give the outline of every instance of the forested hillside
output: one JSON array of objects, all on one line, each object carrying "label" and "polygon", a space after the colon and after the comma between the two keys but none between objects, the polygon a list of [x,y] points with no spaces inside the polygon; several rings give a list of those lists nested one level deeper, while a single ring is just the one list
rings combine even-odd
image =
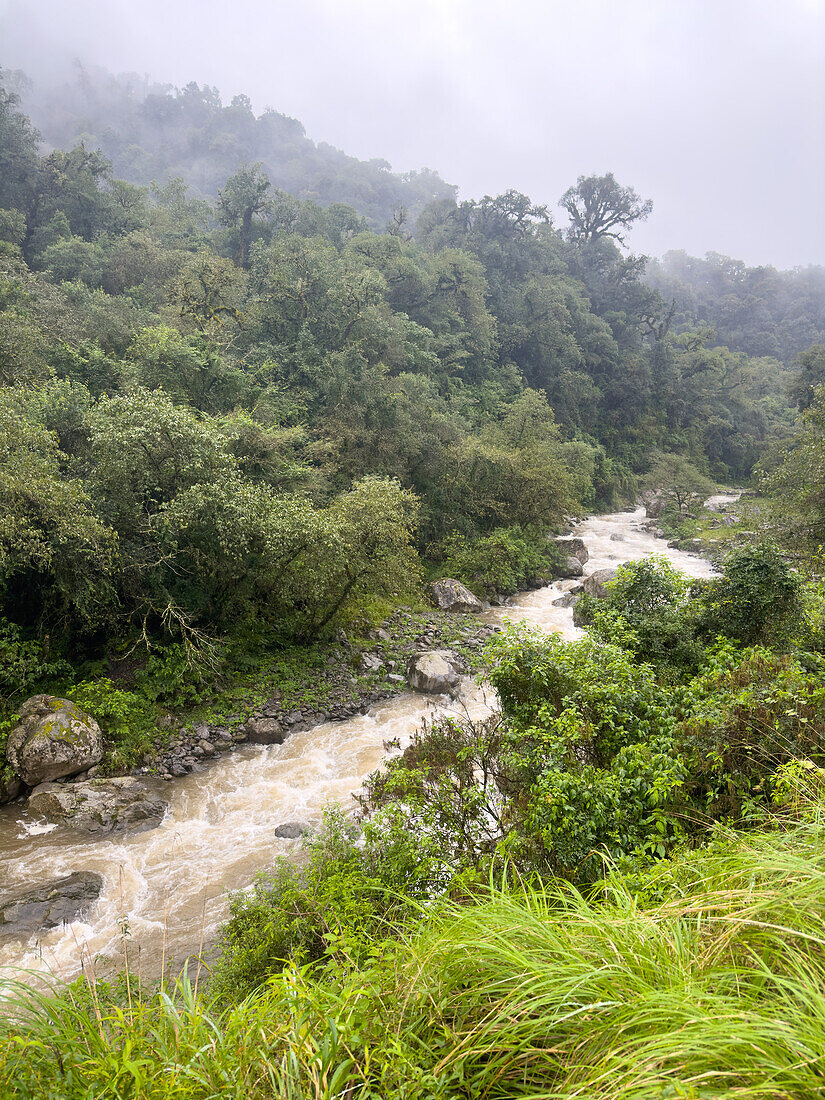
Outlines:
[{"label": "forested hillside", "polygon": [[[246,162],[263,148],[255,134],[291,126],[299,149],[312,151],[294,125],[271,115],[256,122],[244,102],[225,109],[197,88],[142,97],[115,82],[112,97],[84,90],[99,135],[118,162],[146,180],[159,169],[194,171],[191,148],[206,149],[215,202],[194,196],[180,177],[145,187],[122,180],[94,140],[47,152],[13,92],[0,99],[0,353],[3,466],[2,599],[7,632],[56,654],[131,637],[206,640],[251,617],[285,639],[314,637],[360,600],[394,594],[413,583],[420,563],[464,559],[469,576],[503,553],[522,582],[549,569],[545,534],[567,514],[626,501],[661,453],[680,454],[695,476],[746,479],[761,452],[791,429],[790,367],[774,358],[709,346],[705,330],[671,333],[672,308],[643,278],[646,260],[626,251],[625,236],[651,206],[610,176],[582,178],[562,197],[570,227],[555,227],[550,211],[517,192],[461,202],[442,196],[421,209],[412,238],[400,216],[386,233],[370,230],[371,197],[360,208],[299,198],[272,183],[263,164]],[[216,160],[210,127],[239,136],[248,123],[250,145],[219,141]],[[74,132],[72,97],[51,135]],[[315,169],[298,157],[299,193]]]},{"label": "forested hillside", "polygon": [[[182,90],[85,72],[55,96],[29,94],[31,121],[8,73],[0,90],[0,817],[19,882],[0,898],[0,935],[25,947],[87,919],[119,926],[76,943],[84,976],[47,994],[0,981],[0,1093],[22,1099],[223,1098],[730,1097],[819,1098],[823,1083],[825,672],[825,322],[822,268],[783,272],[672,252],[657,263],[631,252],[632,233],[653,203],[611,174],[578,177],[552,209],[516,191],[464,201],[433,172],[400,176],[307,139],[299,122],[191,83]],[[529,587],[562,615],[569,635],[462,615]],[[270,831],[290,847],[229,897],[229,917],[202,959],[207,909]],[[411,688],[439,701],[419,729],[393,727],[367,706]],[[73,859],[90,892],[59,911],[53,882],[30,881],[47,851],[62,875]],[[197,965],[167,954],[167,915],[193,925],[202,906]],[[84,868],[102,834],[136,826],[170,842],[109,844],[105,875]],[[331,774],[357,795],[358,813],[317,808]],[[759,489],[720,513],[702,506],[718,484]],[[291,773],[296,802],[312,823],[275,817]],[[594,517],[558,539],[583,514],[635,507],[641,490],[649,515]],[[247,807],[257,829],[225,829],[227,803]],[[153,791],[195,772],[174,809]],[[57,715],[68,716],[70,749],[55,763]],[[426,607],[423,580],[461,597]],[[143,905],[135,944],[123,889]],[[105,983],[96,968],[116,951],[120,974]],[[460,691],[464,716],[443,709],[448,691]],[[470,695],[493,687],[500,710]],[[140,947],[163,935],[158,959]],[[332,727],[350,754],[334,756]]]},{"label": "forested hillside", "polygon": [[801,267],[790,271],[781,271],[769,266],[749,267],[740,261],[717,253],[709,253],[703,260],[679,251],[670,251],[661,260],[648,263],[645,278],[647,283],[659,291],[665,299],[675,305],[674,327],[693,329],[704,326],[711,328],[716,342],[752,356],[770,356],[789,364],[812,345],[825,343],[825,268],[818,266]]},{"label": "forested hillside", "polygon": [[101,69],[77,67],[74,78],[55,86],[34,85],[19,73],[15,81],[47,146],[66,150],[81,141],[105,154],[116,176],[143,186],[181,176],[196,196],[212,199],[241,162],[260,162],[273,186],[322,205],[344,203],[355,207],[373,229],[383,230],[401,208],[414,218],[431,199],[454,197],[455,190],[429,169],[396,175],[385,160],[361,161],[326,143],[309,140],[300,122],[269,108],[256,117],[248,97],[238,94],[225,106],[216,88],[192,82],[180,89],[131,74],[117,77]]}]

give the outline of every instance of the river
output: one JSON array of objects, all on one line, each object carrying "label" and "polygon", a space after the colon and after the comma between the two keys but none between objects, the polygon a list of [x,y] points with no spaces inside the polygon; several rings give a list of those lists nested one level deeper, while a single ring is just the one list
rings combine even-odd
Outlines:
[{"label": "river", "polygon": [[[496,704],[492,693],[466,678],[457,701],[406,694],[375,706],[368,714],[295,734],[280,746],[245,746],[165,788],[171,804],[163,823],[152,831],[103,839],[80,839],[68,830],[37,825],[18,804],[0,807],[0,883],[4,889],[35,884],[78,871],[96,871],[104,877],[104,889],[89,918],[43,934],[37,943],[0,945],[0,973],[8,975],[16,969],[48,971],[69,979],[79,971],[82,947],[92,955],[118,960],[121,951],[120,920],[123,913],[128,920],[131,962],[135,962],[139,946],[143,973],[158,973],[165,928],[167,959],[181,960],[212,939],[227,910],[226,891],[240,889],[278,856],[296,852],[301,841],[275,838],[274,828],[290,821],[317,823],[329,803],[353,806],[351,795],[386,756],[385,743],[399,737],[402,747],[424,718],[453,711],[481,718]],[[578,524],[573,533],[584,540],[590,555],[584,575],[657,553],[691,576],[709,576],[712,570],[705,559],[667,546],[646,530],[644,509],[592,517]],[[488,621],[522,620],[572,639],[583,633],[573,625],[572,611],[552,604],[576,582],[562,581],[513,598],[510,605],[485,612]],[[712,498],[718,504],[736,497]]]}]

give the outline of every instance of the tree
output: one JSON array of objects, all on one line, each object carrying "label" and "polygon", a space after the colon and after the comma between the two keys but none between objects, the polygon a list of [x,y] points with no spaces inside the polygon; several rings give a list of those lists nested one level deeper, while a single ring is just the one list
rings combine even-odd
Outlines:
[{"label": "tree", "polygon": [[711,494],[715,487],[713,482],[696,468],[684,455],[659,453],[644,481],[649,488],[663,491],[677,506],[680,512],[686,511],[693,502],[701,502]]},{"label": "tree", "polygon": [[91,501],[78,480],[66,476],[67,456],[59,450],[55,435],[42,425],[24,416],[12,390],[0,392],[0,498],[4,502],[0,519],[0,601],[19,621],[40,631],[51,629],[57,621],[63,633],[71,626],[88,626],[99,621],[111,594],[109,581],[113,568],[116,545],[113,531],[105,526],[93,512]]},{"label": "tree", "polygon": [[228,180],[219,194],[218,211],[220,223],[236,231],[237,235],[236,259],[240,267],[247,268],[249,264],[249,254],[252,238],[252,220],[255,215],[269,212],[272,204],[266,193],[270,187],[270,182],[259,163],[251,166],[245,164]]},{"label": "tree", "polygon": [[816,388],[825,380],[825,344],[819,344],[813,345],[798,355],[796,361],[800,373],[791,388],[791,395],[801,411],[808,409],[814,402]]},{"label": "tree", "polygon": [[625,239],[622,231],[629,229],[634,222],[646,220],[653,208],[652,200],[642,200],[633,188],[620,186],[611,172],[601,176],[579,176],[575,186],[568,189],[560,199],[559,205],[566,209],[571,219],[570,238],[588,243],[602,237],[610,237],[623,244]]}]

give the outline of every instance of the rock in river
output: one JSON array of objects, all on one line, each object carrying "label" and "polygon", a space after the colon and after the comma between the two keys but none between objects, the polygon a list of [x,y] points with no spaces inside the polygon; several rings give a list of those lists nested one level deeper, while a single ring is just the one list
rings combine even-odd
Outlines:
[{"label": "rock in river", "polygon": [[26,939],[35,933],[67,923],[84,914],[98,898],[104,882],[95,871],[77,871],[63,879],[53,879],[37,887],[26,887],[6,893],[0,894],[0,939]]},{"label": "rock in river", "polygon": [[21,781],[15,776],[4,775],[1,767],[0,770],[0,805],[11,801],[16,798],[22,788]]},{"label": "rock in river", "polygon": [[554,540],[556,545],[568,555],[578,560],[579,563],[583,565],[587,563],[589,559],[589,552],[583,540],[577,537],[562,537]]},{"label": "rock in river", "polygon": [[597,570],[584,580],[583,585],[584,591],[589,595],[597,599],[603,599],[607,594],[606,584],[617,576],[617,569],[605,569]]},{"label": "rock in river", "polygon": [[483,610],[483,604],[464,585],[452,578],[443,578],[429,584],[431,598],[435,606],[444,611],[460,613],[475,613]]},{"label": "rock in river", "polygon": [[430,650],[410,658],[407,667],[407,681],[412,690],[433,694],[448,694],[457,684],[460,678],[455,666],[457,662],[456,655],[448,650]]},{"label": "rock in river", "polygon": [[109,779],[97,779],[68,784],[44,783],[37,787],[29,797],[27,807],[31,816],[44,818],[49,822],[91,834],[102,834],[130,829],[140,831],[153,828],[160,824],[168,804],[144,783],[132,777],[117,777]]},{"label": "rock in river", "polygon": [[9,733],[6,750],[7,761],[12,768],[29,787],[59,778],[78,774],[99,763],[103,754],[101,732],[95,720],[69,700],[45,695],[38,695],[28,699],[21,707],[19,724]]},{"label": "rock in river", "polygon": [[560,564],[557,570],[559,577],[565,579],[574,579],[583,576],[583,567],[578,557],[572,555],[566,558],[564,562]]},{"label": "rock in river", "polygon": [[73,920],[87,911],[100,894],[103,882],[101,876],[93,872],[77,872],[63,878],[51,880],[36,887],[27,887],[0,895],[0,941],[7,939],[27,939],[33,934]]},{"label": "rock in river", "polygon": [[277,718],[265,717],[254,717],[247,720],[244,727],[249,742],[255,744],[281,744],[285,738],[285,732],[281,723]]}]

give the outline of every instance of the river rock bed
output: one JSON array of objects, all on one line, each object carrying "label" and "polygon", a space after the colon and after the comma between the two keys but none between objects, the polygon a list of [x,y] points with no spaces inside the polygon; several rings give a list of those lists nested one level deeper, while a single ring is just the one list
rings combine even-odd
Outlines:
[{"label": "river rock bed", "polygon": [[399,609],[379,628],[371,630],[367,643],[354,644],[342,633],[331,648],[326,668],[313,671],[314,693],[321,705],[294,705],[294,701],[275,693],[260,707],[215,723],[205,721],[179,726],[172,715],[165,720],[174,731],[166,744],[155,754],[144,758],[143,765],[132,770],[133,775],[152,775],[167,781],[180,777],[243,744],[279,744],[294,732],[306,730],[328,721],[344,720],[366,712],[372,704],[411,689],[405,672],[411,659],[429,650],[450,650],[456,657],[459,672],[473,672],[481,667],[481,652],[495,629],[472,615],[446,613],[434,610],[428,614]]}]

